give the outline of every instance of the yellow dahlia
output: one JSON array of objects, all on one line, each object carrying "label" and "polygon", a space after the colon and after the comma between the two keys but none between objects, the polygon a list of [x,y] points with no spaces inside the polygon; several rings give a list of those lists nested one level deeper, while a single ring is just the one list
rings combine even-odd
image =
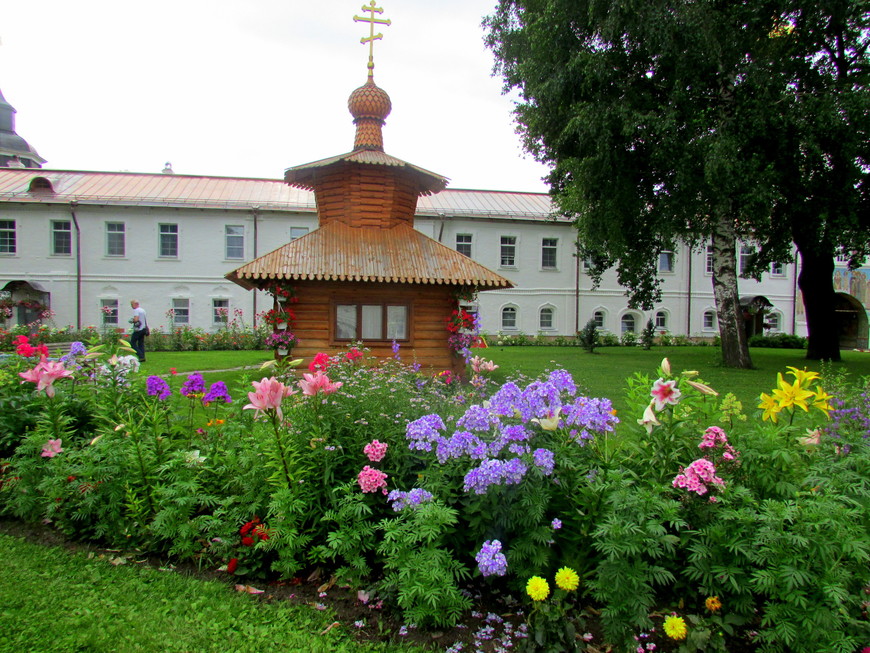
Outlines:
[{"label": "yellow dahlia", "polygon": [[705,601],[705,605],[708,611],[715,613],[721,609],[722,605],[721,601],[719,599],[717,595],[712,597],[708,597]]},{"label": "yellow dahlia", "polygon": [[556,584],[560,589],[568,591],[576,590],[579,584],[579,576],[572,568],[563,567],[558,570],[555,576],[555,580]]},{"label": "yellow dahlia", "polygon": [[664,630],[667,636],[675,640],[682,640],[686,638],[687,632],[687,627],[685,622],[682,617],[672,615],[665,618],[664,625]]},{"label": "yellow dahlia", "polygon": [[549,586],[546,580],[538,576],[533,576],[527,581],[526,590],[529,596],[535,601],[542,601],[548,597],[550,590]]}]

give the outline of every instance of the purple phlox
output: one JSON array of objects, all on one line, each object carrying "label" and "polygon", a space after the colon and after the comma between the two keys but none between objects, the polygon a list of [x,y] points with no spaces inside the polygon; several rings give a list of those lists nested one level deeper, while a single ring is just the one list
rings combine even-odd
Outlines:
[{"label": "purple phlox", "polygon": [[225,383],[221,381],[217,381],[211,385],[207,394],[203,397],[202,402],[206,405],[213,402],[219,401],[223,401],[228,404],[232,402],[232,401]]},{"label": "purple phlox", "polygon": [[719,427],[711,426],[705,432],[698,447],[703,450],[708,449],[715,449],[721,446],[722,450],[722,458],[728,460],[735,460],[740,454],[730,444],[724,430]]},{"label": "purple phlox", "polygon": [[570,373],[562,369],[552,370],[548,378],[549,383],[553,385],[558,391],[567,393],[571,397],[576,396],[577,390],[576,385]]},{"label": "purple phlox", "polygon": [[435,414],[429,414],[411,422],[409,422],[406,428],[406,437],[409,441],[409,449],[413,450],[432,451],[432,444],[443,438],[439,432],[445,430],[445,424],[439,415]]},{"label": "purple phlox", "polygon": [[171,395],[171,391],[167,382],[162,378],[153,374],[146,379],[146,391],[149,396],[157,396],[159,400],[164,401]]},{"label": "purple phlox", "polygon": [[613,413],[612,403],[608,399],[600,398],[589,398],[580,396],[576,398],[573,403],[563,406],[563,420],[566,427],[577,427],[576,434],[572,432],[572,438],[580,443],[594,437],[594,433],[612,432],[619,420]]},{"label": "purple phlox", "polygon": [[434,499],[432,493],[420,488],[415,488],[407,492],[398,490],[394,490],[389,493],[387,497],[387,501],[392,503],[392,509],[396,512],[400,512],[408,507],[417,508],[423,503],[428,502]]},{"label": "purple phlox", "polygon": [[495,459],[484,460],[479,466],[470,470],[464,477],[464,489],[467,493],[472,491],[476,494],[485,494],[492,485],[508,485],[520,483],[528,470],[527,466],[520,458],[513,458],[506,461]]},{"label": "purple phlox", "polygon": [[500,426],[499,416],[490,411],[490,409],[484,406],[475,404],[469,407],[457,422],[457,427],[466,429],[470,431],[475,431],[484,432]]},{"label": "purple phlox", "polygon": [[501,552],[502,546],[501,541],[497,540],[488,540],[484,542],[480,550],[475,557],[480,571],[483,576],[504,576],[507,572],[507,561],[505,555]]},{"label": "purple phlox", "polygon": [[555,457],[554,452],[543,448],[538,448],[533,452],[534,464],[540,469],[544,475],[548,476],[553,473],[555,465]]},{"label": "purple phlox", "polygon": [[188,378],[181,387],[180,392],[183,396],[188,397],[199,394],[204,393],[205,389],[205,385],[203,375],[198,372],[193,372],[188,377]]}]

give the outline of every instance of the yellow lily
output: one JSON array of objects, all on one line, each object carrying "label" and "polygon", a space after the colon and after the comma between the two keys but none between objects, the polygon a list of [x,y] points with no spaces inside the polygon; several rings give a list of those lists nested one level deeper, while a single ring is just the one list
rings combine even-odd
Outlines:
[{"label": "yellow lily", "polygon": [[772,391],[773,396],[777,401],[781,409],[797,406],[801,408],[805,411],[808,411],[806,400],[814,395],[814,393],[801,387],[800,381],[796,380],[794,384],[790,384],[785,381],[781,373],[778,373],[778,387]]},{"label": "yellow lily", "polygon": [[778,420],[778,414],[781,410],[781,406],[776,401],[773,397],[765,393],[761,393],[760,398],[762,403],[757,406],[765,411],[762,416],[763,422],[769,419],[776,424]]},{"label": "yellow lily", "polygon": [[825,413],[826,417],[830,418],[829,411],[833,409],[829,402],[833,397],[825,392],[821,386],[817,386],[812,407],[820,410]]},{"label": "yellow lily", "polygon": [[788,365],[787,368],[794,377],[797,383],[805,387],[809,385],[810,382],[819,378],[819,374],[813,371],[809,371],[805,369],[799,369]]}]

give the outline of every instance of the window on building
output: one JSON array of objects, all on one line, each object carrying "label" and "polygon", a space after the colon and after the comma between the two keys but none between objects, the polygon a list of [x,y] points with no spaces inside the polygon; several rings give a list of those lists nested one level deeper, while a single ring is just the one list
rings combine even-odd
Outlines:
[{"label": "window on building", "polygon": [[739,262],[739,274],[742,275],[748,270],[751,258],[755,251],[754,247],[750,245],[744,245],[740,247]]},{"label": "window on building", "polygon": [[174,258],[178,257],[178,224],[159,224],[159,257]]},{"label": "window on building", "polygon": [[551,307],[544,307],[540,309],[539,316],[539,328],[543,330],[550,330],[554,328],[554,316],[555,310]]},{"label": "window on building", "polygon": [[172,316],[173,324],[177,326],[182,326],[189,325],[190,321],[190,300],[186,298],[176,298],[172,300]]},{"label": "window on building", "polygon": [[557,269],[557,253],[558,239],[554,238],[542,238],[541,266],[545,269]]},{"label": "window on building", "polygon": [[780,313],[776,312],[772,312],[766,316],[766,320],[765,327],[771,331],[778,332],[782,331],[782,317]]},{"label": "window on building", "polygon": [[292,241],[308,234],[310,229],[307,227],[300,227],[296,226],[290,228],[290,240]]},{"label": "window on building", "polygon": [[116,327],[119,323],[119,301],[116,299],[100,299],[101,321],[104,326],[111,326]]},{"label": "window on building", "polygon": [[657,311],[655,315],[655,328],[662,330],[667,330],[667,313],[664,311]]},{"label": "window on building", "polygon": [[713,246],[709,244],[706,249],[706,253],[705,270],[707,274],[713,274],[714,266],[714,261]]},{"label": "window on building", "polygon": [[605,312],[600,310],[593,313],[593,318],[597,329],[604,329],[605,325]]},{"label": "window on building", "polygon": [[584,272],[588,272],[591,268],[592,266],[591,259],[587,257],[586,257],[582,259],[582,268]]},{"label": "window on building", "polygon": [[662,251],[659,256],[658,271],[663,272],[670,273],[674,272],[674,252],[670,251]]},{"label": "window on building", "polygon": [[635,333],[636,329],[636,320],[634,314],[627,314],[622,316],[621,321],[621,333]]},{"label": "window on building", "polygon": [[121,222],[106,222],[106,243],[107,247],[106,252],[107,256],[116,257],[122,257],[126,255],[125,242],[125,223]]},{"label": "window on building", "polygon": [[335,309],[335,336],[336,340],[389,341],[409,340],[409,306],[400,304],[362,303],[360,304],[336,304]]},{"label": "window on building", "polygon": [[54,256],[69,256],[72,252],[72,233],[70,221],[51,221],[51,254]]},{"label": "window on building", "polygon": [[503,267],[516,267],[516,236],[501,236],[500,241],[500,265]]},{"label": "window on building", "polygon": [[472,257],[472,234],[456,234],[456,251],[468,257]]},{"label": "window on building", "polygon": [[240,225],[225,225],[225,259],[244,259],[244,226]]},{"label": "window on building", "polygon": [[501,329],[517,329],[517,308],[510,306],[502,308],[501,317]]},{"label": "window on building", "polygon": [[14,220],[0,220],[0,254],[14,254],[17,252],[16,241],[16,225]]},{"label": "window on building", "polygon": [[716,324],[715,311],[710,310],[703,312],[703,316],[702,325],[704,330],[712,330],[716,328]]},{"label": "window on building", "polygon": [[216,325],[225,325],[228,323],[229,307],[229,299],[212,299],[212,309],[213,323]]},{"label": "window on building", "polygon": [[785,276],[785,267],[783,263],[777,262],[772,262],[771,265],[770,272],[771,276],[779,276],[777,277]]}]

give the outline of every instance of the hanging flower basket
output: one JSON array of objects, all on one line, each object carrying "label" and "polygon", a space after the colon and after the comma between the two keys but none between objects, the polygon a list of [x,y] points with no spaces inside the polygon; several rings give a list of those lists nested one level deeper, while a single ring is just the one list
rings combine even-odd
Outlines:
[{"label": "hanging flower basket", "polygon": [[[278,349],[280,355],[286,355],[287,350],[292,349],[298,342],[298,338],[291,331],[276,331],[267,336],[264,343],[271,348]],[[285,352],[285,353],[281,353],[282,348]]]}]

